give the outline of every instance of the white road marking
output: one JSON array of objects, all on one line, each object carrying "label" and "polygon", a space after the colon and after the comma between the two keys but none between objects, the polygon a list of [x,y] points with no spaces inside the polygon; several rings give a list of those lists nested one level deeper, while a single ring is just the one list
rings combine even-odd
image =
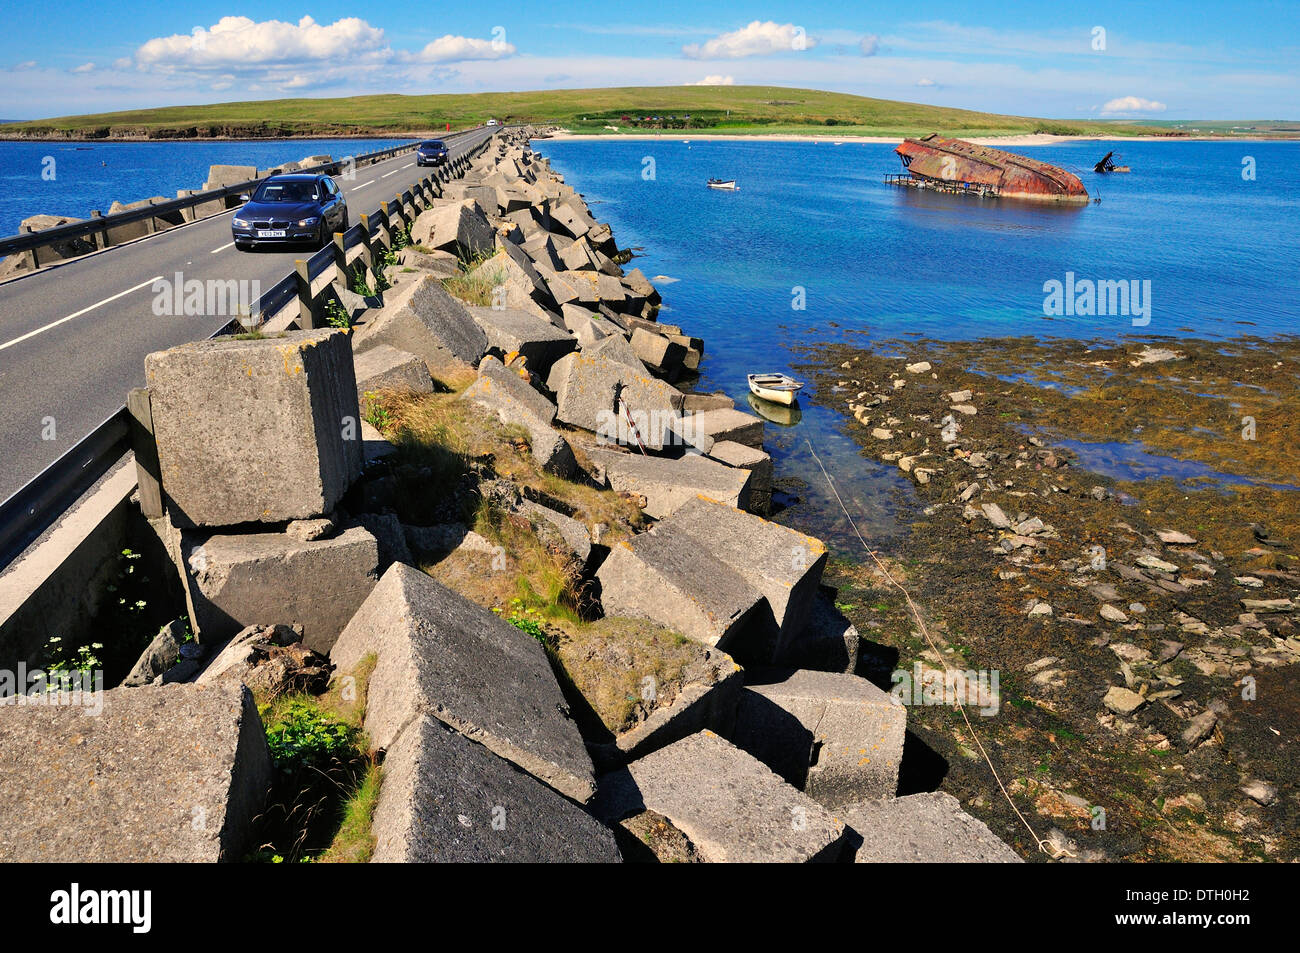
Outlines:
[{"label": "white road marking", "polygon": [[0,351],[8,348],[81,316],[93,310],[152,284],[157,281],[162,280],[163,276],[159,275],[98,302],[72,314],[20,336],[10,341],[0,344]]},{"label": "white road marking", "polygon": [[401,167],[380,176],[380,179],[386,178],[399,172],[403,170],[406,167]]},{"label": "white road marking", "polygon": [[231,247],[235,244],[234,241],[232,241],[211,251],[210,254],[217,254]]},{"label": "white road marking", "polygon": [[372,180],[357,186],[351,190],[354,193],[378,180]]}]

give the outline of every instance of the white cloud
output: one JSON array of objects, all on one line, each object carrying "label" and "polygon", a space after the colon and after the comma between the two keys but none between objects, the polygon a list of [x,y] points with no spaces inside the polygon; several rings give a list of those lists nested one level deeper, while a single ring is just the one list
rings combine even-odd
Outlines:
[{"label": "white cloud", "polygon": [[933,87],[937,85],[934,80],[923,76],[921,79],[918,79],[915,85],[919,87]]},{"label": "white cloud", "polygon": [[193,33],[150,39],[136,50],[135,61],[140,67],[165,71],[171,69],[236,68],[343,59],[360,55],[385,56],[384,31],[359,18],[342,18],[329,25],[318,24],[311,16],[304,16],[295,24],[274,20],[258,22],[244,16],[226,16],[209,28],[196,27]]},{"label": "white cloud", "polygon": [[514,55],[517,51],[516,47],[502,39],[487,40],[447,34],[431,42],[415,55],[415,59],[424,62],[436,63],[499,59]]},{"label": "white cloud", "polygon": [[1112,115],[1145,112],[1162,112],[1166,110],[1166,104],[1134,96],[1126,96],[1108,100],[1101,108],[1102,115]]},{"label": "white cloud", "polygon": [[752,56],[811,49],[817,42],[808,36],[802,28],[790,23],[778,24],[772,21],[761,21],[755,20],[743,28],[722,34],[702,44],[691,44],[683,47],[683,54],[689,58],[698,59],[742,58]]},{"label": "white cloud", "polygon": [[34,60],[27,60],[19,63],[10,68],[14,71],[23,71],[32,69],[37,66],[37,62]]},{"label": "white cloud", "polygon": [[879,37],[873,34],[869,34],[861,38],[859,45],[860,52],[864,56],[873,56],[877,54],[879,50]]},{"label": "white cloud", "polygon": [[95,64],[92,62],[88,62],[71,69],[70,72],[78,74],[83,74],[91,72],[95,69]]},{"label": "white cloud", "polygon": [[735,78],[731,75],[711,74],[698,81],[684,84],[695,86],[731,86],[735,84]]}]

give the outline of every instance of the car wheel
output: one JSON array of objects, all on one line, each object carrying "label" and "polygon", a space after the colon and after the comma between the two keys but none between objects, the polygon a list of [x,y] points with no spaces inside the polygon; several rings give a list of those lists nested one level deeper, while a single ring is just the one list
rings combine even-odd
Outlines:
[{"label": "car wheel", "polygon": [[326,224],[323,220],[318,227],[318,233],[316,242],[317,246],[322,248],[330,241],[330,234]]},{"label": "car wheel", "polygon": [[339,231],[346,233],[349,227],[349,212],[345,209],[343,214]]}]

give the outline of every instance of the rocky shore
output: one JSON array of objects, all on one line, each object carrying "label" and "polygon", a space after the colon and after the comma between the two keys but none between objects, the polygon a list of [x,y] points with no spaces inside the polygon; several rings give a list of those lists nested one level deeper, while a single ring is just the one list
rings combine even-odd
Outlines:
[{"label": "rocky shore", "polygon": [[[1299,471],[1294,456],[1300,405],[1297,341],[1227,341],[1155,340],[1117,344],[1019,339],[967,342],[901,341],[865,348],[837,344],[809,350],[818,400],[842,410],[863,455],[910,477],[911,534],[883,563],[912,593],[939,645],[939,657],[920,636],[903,600],[865,553],[849,554],[827,571],[850,618],[874,644],[863,648],[881,680],[891,670],[961,658],[964,668],[1001,673],[998,713],[974,724],[1017,803],[1059,856],[1085,860],[1294,860],[1297,856],[1295,737],[1300,707],[1293,674],[1300,659]],[[957,795],[994,828],[1015,818],[1004,799],[990,794],[988,772],[964,724],[949,708],[912,708],[910,725],[946,760],[942,789]]]}]

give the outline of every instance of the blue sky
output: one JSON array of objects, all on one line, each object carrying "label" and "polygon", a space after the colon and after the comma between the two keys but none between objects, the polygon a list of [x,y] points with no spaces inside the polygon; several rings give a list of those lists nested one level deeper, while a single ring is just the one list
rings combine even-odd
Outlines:
[{"label": "blue sky", "polygon": [[700,83],[802,86],[941,105],[1056,118],[1243,119],[1300,118],[1300,4],[1293,0],[1076,3],[1013,0],[976,4],[933,0],[923,3],[703,3],[668,0],[637,4],[476,0],[472,3],[219,2],[117,0],[109,3],[11,3],[0,38],[0,118],[26,118],[185,103],[384,92],[417,93]]}]

